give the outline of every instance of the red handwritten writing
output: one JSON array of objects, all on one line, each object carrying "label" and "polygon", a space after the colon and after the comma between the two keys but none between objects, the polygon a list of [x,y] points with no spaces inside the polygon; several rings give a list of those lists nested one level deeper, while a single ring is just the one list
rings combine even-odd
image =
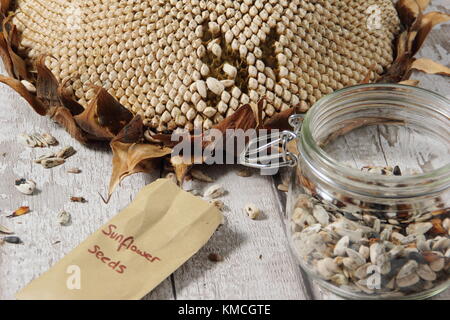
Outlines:
[{"label": "red handwritten writing", "polygon": [[140,249],[137,245],[134,244],[135,240],[133,236],[126,236],[115,231],[118,227],[110,223],[107,228],[107,230],[102,230],[102,233],[108,237],[119,243],[117,250],[118,252],[123,249],[129,250],[143,257],[150,262],[158,261],[162,260],[158,257],[154,257],[149,253],[145,251]]},{"label": "red handwritten writing", "polygon": [[124,273],[125,269],[127,268],[125,265],[121,264],[121,261],[113,261],[111,258],[107,257],[98,245],[94,245],[93,249],[88,249],[88,252],[95,255],[95,257],[105,264],[110,268],[120,274]]}]

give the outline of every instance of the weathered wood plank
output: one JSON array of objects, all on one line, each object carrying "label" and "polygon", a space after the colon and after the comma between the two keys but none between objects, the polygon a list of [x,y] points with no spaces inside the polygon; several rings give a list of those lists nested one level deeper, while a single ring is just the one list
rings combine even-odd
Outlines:
[{"label": "weathered wood plank", "polygon": [[[280,219],[280,207],[273,188],[271,176],[261,176],[257,174],[247,178],[236,176],[237,166],[222,167],[205,168],[205,172],[217,179],[216,183],[222,185],[228,192],[222,199],[227,206],[224,212],[225,223],[216,233],[203,249],[173,274],[178,298],[183,299],[306,299],[310,298],[307,293],[299,271],[287,247],[283,224]],[[243,209],[247,203],[253,203],[264,212],[258,220],[252,220],[247,217]],[[211,252],[218,253],[224,257],[224,261],[217,263],[209,261],[207,257]],[[199,184],[200,191],[212,184]]]}]

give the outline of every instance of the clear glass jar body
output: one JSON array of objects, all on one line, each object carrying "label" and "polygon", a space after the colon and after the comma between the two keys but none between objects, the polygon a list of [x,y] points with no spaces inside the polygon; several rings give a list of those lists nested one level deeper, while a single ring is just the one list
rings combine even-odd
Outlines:
[{"label": "clear glass jar body", "polygon": [[[380,299],[427,298],[450,287],[450,104],[447,99],[423,89],[397,85],[363,85],[340,90],[320,100],[307,114],[297,140],[299,160],[289,188],[287,211],[289,219],[288,230],[291,247],[302,268],[321,285],[339,295],[349,298]],[[388,141],[393,136],[397,137],[391,148],[394,152],[391,160],[385,156],[380,158],[380,151],[370,146],[372,135],[381,126],[392,135],[384,135]],[[425,152],[428,158],[426,165],[412,169],[410,155]],[[346,143],[353,156],[341,149]]]}]

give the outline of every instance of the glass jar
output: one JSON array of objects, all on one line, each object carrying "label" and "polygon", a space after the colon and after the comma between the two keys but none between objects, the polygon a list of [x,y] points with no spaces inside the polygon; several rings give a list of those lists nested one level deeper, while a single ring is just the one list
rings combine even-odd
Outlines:
[{"label": "glass jar", "polygon": [[363,299],[417,299],[429,297],[448,289],[450,281],[450,101],[432,92],[415,87],[389,84],[371,84],[344,88],[321,99],[305,115],[295,115],[290,119],[295,132],[283,132],[275,143],[296,141],[298,152],[282,151],[282,163],[257,163],[249,160],[251,146],[241,157],[243,164],[260,167],[294,166],[288,194],[288,233],[290,245],[302,268],[322,286],[343,297]]}]

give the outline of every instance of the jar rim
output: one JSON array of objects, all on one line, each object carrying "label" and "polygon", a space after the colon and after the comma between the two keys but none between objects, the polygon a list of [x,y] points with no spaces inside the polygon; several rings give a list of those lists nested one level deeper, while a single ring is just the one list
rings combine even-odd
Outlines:
[{"label": "jar rim", "polygon": [[[444,190],[450,188],[450,162],[440,167],[427,172],[415,175],[401,176],[371,175],[371,184],[362,183],[367,178],[367,174],[358,169],[346,166],[331,157],[317,142],[313,137],[312,130],[310,125],[313,118],[320,109],[337,98],[352,92],[359,92],[362,90],[377,90],[381,92],[383,88],[388,89],[399,89],[403,90],[407,89],[413,92],[426,95],[441,100],[450,106],[450,100],[447,98],[437,93],[426,89],[400,84],[362,84],[340,89],[322,98],[313,105],[307,113],[304,119],[301,130],[301,138],[299,142],[304,143],[320,160],[321,166],[314,166],[305,154],[302,155],[311,167],[320,173],[321,177],[336,185],[340,179],[348,180],[345,182],[357,182],[360,188],[358,193],[366,195],[373,196],[374,183],[377,186],[376,191],[377,197],[385,198],[401,198],[422,195],[426,195]],[[450,112],[444,115],[450,121]],[[439,113],[439,111],[433,110],[435,112]]]}]

